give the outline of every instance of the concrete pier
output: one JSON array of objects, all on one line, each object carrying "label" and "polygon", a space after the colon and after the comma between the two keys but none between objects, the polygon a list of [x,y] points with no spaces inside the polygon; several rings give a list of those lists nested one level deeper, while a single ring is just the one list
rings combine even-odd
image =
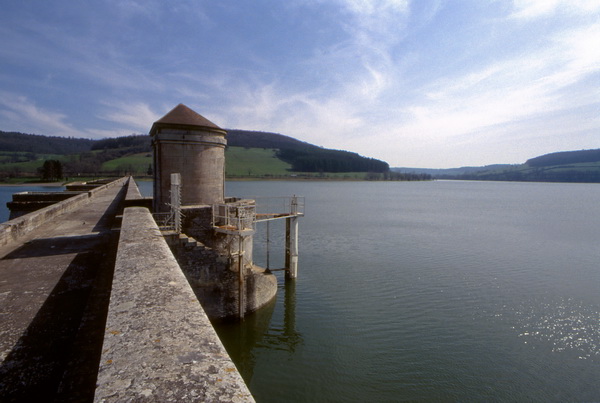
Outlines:
[{"label": "concrete pier", "polygon": [[114,182],[93,193],[87,192],[0,225],[0,280],[0,401],[72,401],[91,400],[93,396],[101,346],[118,233],[111,231],[113,221],[124,195],[125,178]]},{"label": "concrete pier", "polygon": [[148,210],[144,208],[135,207],[125,209],[116,263],[96,392],[95,401],[101,402],[146,400],[159,402],[206,401],[249,402],[253,399],[235,366],[229,357]]},{"label": "concrete pier", "polygon": [[147,209],[139,207],[125,208],[120,231],[118,216],[126,205],[148,205],[149,200],[141,197],[134,182],[125,178],[88,190],[81,194],[0,225],[0,383],[0,402],[41,401],[254,401],[233,363],[228,356]]}]

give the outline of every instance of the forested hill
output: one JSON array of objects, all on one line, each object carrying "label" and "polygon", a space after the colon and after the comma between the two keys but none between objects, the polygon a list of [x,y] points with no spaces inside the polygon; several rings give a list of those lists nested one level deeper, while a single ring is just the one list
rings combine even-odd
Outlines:
[{"label": "forested hill", "polygon": [[17,152],[23,152],[41,154],[74,154],[89,151],[95,140],[79,138],[68,138],[62,137],[27,134],[16,132],[8,132],[0,131],[0,151]]},{"label": "forested hill", "polygon": [[[280,160],[290,165],[290,171],[297,172],[335,173],[362,172],[385,173],[389,171],[389,167],[386,162],[371,158],[361,156],[352,152],[322,148],[281,134],[256,131],[236,130],[227,130],[228,146],[246,149],[260,149],[273,150],[271,158]],[[28,153],[28,157],[20,154],[19,161],[24,162],[25,157],[31,160],[37,159],[36,154],[67,155],[80,154],[79,160],[87,160],[90,166],[99,166],[111,160],[141,153],[151,153],[151,138],[147,135],[135,135],[97,140],[55,137],[0,131],[0,152],[19,153]]]},{"label": "forested hill", "polygon": [[341,150],[325,149],[281,134],[265,132],[228,129],[228,145],[233,147],[264,148],[277,149],[277,157],[292,166],[292,171],[303,172],[376,172],[381,173],[389,171],[389,166],[386,162],[371,158],[363,157],[356,153]]},{"label": "forested hill", "polygon": [[[439,170],[435,173],[430,172],[435,178],[442,179],[483,180],[514,181],[561,182],[577,182],[600,183],[600,149],[591,149],[587,150],[556,152],[529,159],[524,164],[510,165],[501,165],[482,167],[472,167],[457,169]],[[401,171],[411,171],[405,168]]]},{"label": "forested hill", "polygon": [[232,129],[227,129],[227,140],[228,146],[236,147],[257,148],[283,149],[290,148],[313,147],[318,148],[315,146],[310,144],[285,135],[269,132],[255,131]]},{"label": "forested hill", "polygon": [[600,149],[592,149],[588,150],[572,151],[551,153],[530,159],[526,161],[526,165],[533,167],[543,167],[559,165],[595,162],[600,161]]}]

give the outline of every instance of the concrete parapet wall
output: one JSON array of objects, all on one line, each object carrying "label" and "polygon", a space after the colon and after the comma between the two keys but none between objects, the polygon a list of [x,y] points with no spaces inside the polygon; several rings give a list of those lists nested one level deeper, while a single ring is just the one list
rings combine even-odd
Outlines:
[{"label": "concrete parapet wall", "polygon": [[54,219],[60,215],[74,210],[89,202],[89,199],[100,192],[114,186],[123,186],[129,178],[124,177],[98,187],[88,192],[85,192],[52,205],[0,224],[0,247],[15,241],[47,222]]},{"label": "concrete parapet wall", "polygon": [[148,210],[140,207],[125,208],[120,237],[111,296],[95,397],[97,402],[130,401],[220,401],[241,402],[254,401],[248,389],[228,355]]},{"label": "concrete parapet wall", "polygon": [[128,185],[127,193],[125,199],[128,200],[132,200],[141,199],[143,198],[141,194],[137,185],[133,179],[134,178],[130,178]]},{"label": "concrete parapet wall", "polygon": [[128,184],[128,188],[126,194],[123,207],[145,207],[149,209],[152,209],[153,198],[143,197],[140,192],[135,180],[131,176],[131,178]]},{"label": "concrete parapet wall", "polygon": [[[132,177],[124,177],[117,179],[118,180],[111,181],[88,191],[88,194],[92,197],[96,194],[114,186],[122,186],[126,184],[131,178]],[[96,181],[97,183],[101,183],[106,181]]]}]

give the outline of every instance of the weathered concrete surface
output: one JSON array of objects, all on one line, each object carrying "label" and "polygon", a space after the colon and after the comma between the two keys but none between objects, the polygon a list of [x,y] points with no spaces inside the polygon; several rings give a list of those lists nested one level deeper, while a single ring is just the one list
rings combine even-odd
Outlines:
[{"label": "weathered concrete surface", "polygon": [[[114,257],[118,234],[111,231],[112,221],[124,196],[123,179],[89,196],[84,194],[11,221],[4,228],[14,226],[21,231],[10,231],[0,250],[0,401],[83,401],[92,399],[100,356]],[[74,204],[74,198],[83,198]]]},{"label": "weathered concrete surface", "polygon": [[23,192],[12,194],[12,201],[6,203],[6,205],[10,211],[10,220],[20,217],[31,212],[36,211],[72,197],[81,194],[81,192],[64,191],[62,192],[56,191],[58,192]]},{"label": "weathered concrete surface", "polygon": [[123,207],[145,207],[150,210],[152,209],[153,199],[152,197],[144,197],[142,196],[136,183],[134,180],[130,180],[128,186],[127,195],[126,195]]},{"label": "weathered concrete surface", "polygon": [[8,246],[25,236],[30,232],[35,230],[40,226],[52,221],[58,216],[78,209],[84,205],[90,202],[94,195],[104,193],[105,190],[115,187],[120,188],[127,182],[128,178],[122,178],[103,185],[96,184],[94,189],[72,197],[68,199],[17,218],[0,224],[0,247],[4,246]]},{"label": "weathered concrete surface", "polygon": [[159,402],[180,401],[223,401],[238,402],[253,401],[251,394],[225,350],[149,212],[146,208],[133,207],[125,209],[115,269],[113,285],[95,397],[95,401],[155,401]]}]

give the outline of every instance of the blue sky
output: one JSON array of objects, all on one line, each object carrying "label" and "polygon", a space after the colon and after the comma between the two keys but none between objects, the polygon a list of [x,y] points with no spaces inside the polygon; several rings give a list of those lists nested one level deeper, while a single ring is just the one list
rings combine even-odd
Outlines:
[{"label": "blue sky", "polygon": [[443,168],[498,163],[522,163],[528,158],[555,151],[600,148],[600,0],[227,0],[213,1],[101,0],[94,1],[0,0],[0,130],[61,136],[100,138],[148,132],[153,122],[179,103],[184,103],[221,127],[279,132],[323,147],[349,150],[389,162],[391,166]]}]

